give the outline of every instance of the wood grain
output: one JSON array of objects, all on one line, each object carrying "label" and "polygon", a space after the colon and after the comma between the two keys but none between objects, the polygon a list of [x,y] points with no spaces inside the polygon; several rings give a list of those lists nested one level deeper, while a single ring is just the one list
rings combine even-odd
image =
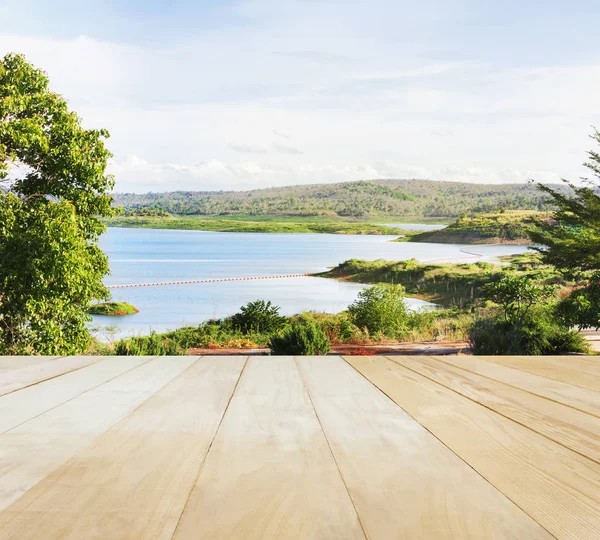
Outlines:
[{"label": "wood grain", "polygon": [[0,434],[13,428],[55,407],[132,369],[148,361],[153,357],[128,357],[124,358],[111,358],[66,374],[62,376],[53,378],[0,397]]},{"label": "wood grain", "polygon": [[564,539],[596,539],[600,526],[600,468],[597,464],[486,408],[388,359],[375,357],[345,357],[347,361],[485,478],[557,538]]},{"label": "wood grain", "polygon": [[3,371],[0,375],[0,396],[7,394],[14,391],[81,368],[96,362],[102,360],[102,357],[66,357],[50,361],[37,363],[20,368]]},{"label": "wood grain", "polygon": [[248,363],[194,488],[175,535],[179,539],[270,539],[305,539],[364,538],[359,521],[338,471],[293,359],[289,357],[253,358]]},{"label": "wood grain", "polygon": [[0,512],[32,487],[90,443],[98,436],[125,416],[196,361],[196,357],[161,357],[142,365],[39,416],[5,433],[0,436]]},{"label": "wood grain", "polygon": [[420,357],[416,360],[410,357],[396,356],[389,359],[428,378],[543,435],[554,441],[591,459],[600,464],[600,419],[594,416],[467,371],[449,365],[432,358]]},{"label": "wood grain", "polygon": [[120,422],[112,427],[82,451],[39,483],[0,515],[0,537],[7,539],[68,538],[131,539],[171,539],[192,486],[229,401],[245,362],[245,357],[205,357],[187,369]]},{"label": "wood grain", "polygon": [[405,538],[518,539],[551,538],[548,533],[371,384],[338,357],[298,357],[297,361],[345,481],[369,538],[376,539]]},{"label": "wood grain", "polygon": [[520,356],[516,357],[508,356],[482,356],[483,359],[551,379],[595,391],[600,391],[600,373],[598,373],[598,360],[594,360],[593,357],[585,358],[574,356],[550,357]]},{"label": "wood grain", "polygon": [[587,389],[561,382],[486,360],[480,357],[468,356],[434,356],[435,359],[445,363],[489,378],[529,392],[536,395],[561,403],[596,416],[600,416],[600,393]]},{"label": "wood grain", "polygon": [[12,356],[8,357],[0,357],[0,377],[2,372],[8,370],[19,369],[30,366],[57,359],[61,357],[55,356]]}]

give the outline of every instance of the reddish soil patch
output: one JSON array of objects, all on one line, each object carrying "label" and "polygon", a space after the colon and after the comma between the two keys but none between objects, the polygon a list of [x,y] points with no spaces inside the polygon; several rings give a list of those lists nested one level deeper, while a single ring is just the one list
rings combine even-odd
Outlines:
[{"label": "reddish soil patch", "polygon": [[[334,355],[344,355],[351,356],[356,355],[365,356],[388,355],[444,355],[471,354],[468,342],[433,342],[411,343],[376,345],[333,345],[329,354]],[[269,354],[269,348],[222,348],[220,349],[198,348],[188,350],[188,355],[265,355]]]}]

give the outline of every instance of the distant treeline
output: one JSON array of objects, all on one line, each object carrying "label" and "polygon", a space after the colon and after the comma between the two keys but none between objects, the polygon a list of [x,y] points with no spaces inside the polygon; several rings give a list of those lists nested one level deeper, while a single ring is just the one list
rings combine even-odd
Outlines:
[{"label": "distant treeline", "polygon": [[[318,216],[332,217],[363,218],[382,216],[392,216],[455,217],[465,213],[469,214],[505,210],[547,210],[551,208],[546,196],[531,184],[474,184],[425,180],[376,180],[328,184],[290,186],[239,192],[229,191],[179,191],[175,192],[138,194],[133,193],[115,194],[115,204],[131,211],[137,211],[153,209],[180,215]],[[555,186],[559,191],[568,187]]]}]

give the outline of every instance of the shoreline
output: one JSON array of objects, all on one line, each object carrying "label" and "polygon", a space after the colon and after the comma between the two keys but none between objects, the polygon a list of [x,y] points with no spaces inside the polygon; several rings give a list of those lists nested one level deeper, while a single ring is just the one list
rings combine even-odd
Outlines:
[{"label": "shoreline", "polygon": [[262,233],[296,233],[319,234],[360,235],[375,235],[382,236],[407,237],[424,231],[418,230],[406,230],[398,227],[378,224],[373,222],[323,221],[246,221],[219,219],[181,218],[117,217],[102,221],[109,228],[116,228],[193,231],[205,232]]}]

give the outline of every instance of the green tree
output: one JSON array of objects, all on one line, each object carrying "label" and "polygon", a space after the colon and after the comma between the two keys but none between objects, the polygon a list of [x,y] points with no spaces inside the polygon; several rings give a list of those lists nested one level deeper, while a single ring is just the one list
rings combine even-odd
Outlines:
[{"label": "green tree", "polygon": [[409,315],[404,300],[404,288],[400,285],[390,285],[380,284],[366,289],[360,292],[356,301],[347,308],[351,320],[358,328],[365,328],[372,334],[381,333],[390,338],[399,338],[407,328]]},{"label": "green tree", "polygon": [[588,347],[584,338],[565,324],[564,319],[558,316],[556,305],[550,300],[557,290],[554,286],[537,285],[528,276],[506,275],[497,282],[488,285],[484,288],[483,297],[499,305],[500,312],[489,317],[477,319],[469,329],[469,338],[475,355],[538,355],[561,354],[568,352],[588,352]]},{"label": "green tree", "polygon": [[279,315],[280,307],[272,304],[271,301],[258,300],[241,307],[240,312],[230,317],[229,321],[234,328],[244,333],[249,333],[253,332],[260,333],[267,333],[279,330],[285,324],[286,318]]},{"label": "green tree", "polygon": [[520,326],[516,326],[499,316],[478,319],[469,329],[469,338],[474,354],[479,355],[558,355],[570,352],[584,353],[589,352],[589,346],[582,335],[566,326],[557,317],[553,305],[543,304],[534,307],[528,312]]},{"label": "green tree", "polygon": [[506,275],[498,281],[485,286],[483,293],[483,297],[494,302],[501,307],[505,321],[516,327],[521,327],[529,311],[534,305],[546,300],[554,295],[556,291],[555,287],[538,285],[533,282],[528,276]]},{"label": "green tree", "polygon": [[[537,223],[538,227],[530,233],[531,240],[542,246],[539,250],[543,255],[544,262],[566,270],[600,270],[600,154],[596,151],[590,151],[585,166],[597,180],[583,179],[587,182],[582,186],[563,180],[570,188],[570,192],[562,193],[548,186],[538,185],[539,189],[548,194],[557,209],[553,216],[553,221],[549,223]],[[600,145],[600,133],[596,129],[592,137]]]},{"label": "green tree", "polygon": [[600,329],[600,272],[595,272],[589,277],[589,281],[586,286],[576,290],[567,297],[561,301],[558,307],[558,311],[564,322],[571,326],[577,326],[581,329],[591,328]]},{"label": "green tree", "polygon": [[112,177],[106,174],[107,161],[111,155],[105,147],[106,130],[83,129],[79,116],[69,110],[62,96],[50,91],[48,78],[20,55],[8,54],[0,62],[0,352],[7,353],[71,354],[82,351],[91,340],[85,324],[89,317],[86,312],[91,302],[109,298],[101,279],[108,273],[107,259],[96,243],[105,229],[99,217],[112,215],[110,193],[114,183]]}]

